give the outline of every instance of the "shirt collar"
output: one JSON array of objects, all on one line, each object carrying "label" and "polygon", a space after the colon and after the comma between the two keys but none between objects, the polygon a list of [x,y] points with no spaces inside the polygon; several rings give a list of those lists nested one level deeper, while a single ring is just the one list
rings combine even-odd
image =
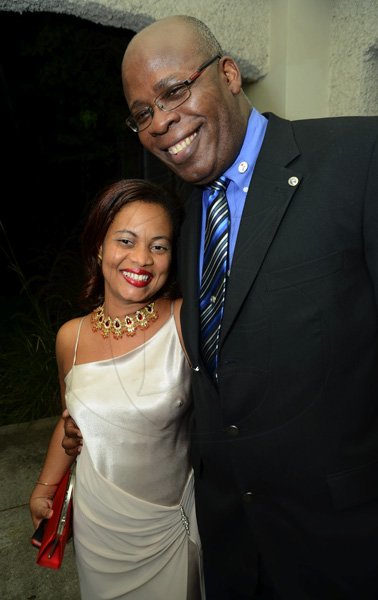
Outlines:
[{"label": "shirt collar", "polygon": [[246,132],[241,149],[235,161],[223,174],[225,176],[235,183],[236,186],[241,189],[248,188],[261,146],[268,121],[260,112],[253,108],[250,114]]}]

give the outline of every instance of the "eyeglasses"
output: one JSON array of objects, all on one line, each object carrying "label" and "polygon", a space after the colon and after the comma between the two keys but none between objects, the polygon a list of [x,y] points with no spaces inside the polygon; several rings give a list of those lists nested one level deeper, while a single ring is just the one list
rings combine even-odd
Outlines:
[{"label": "eyeglasses", "polygon": [[[204,63],[186,80],[172,85],[154,99],[153,104],[163,111],[168,112],[174,110],[188,100],[191,95],[191,91],[190,87],[194,82],[204,71],[208,67],[216,60],[222,57],[218,54]],[[144,106],[135,113],[129,115],[126,119],[126,123],[134,132],[139,133],[145,129],[151,124],[154,113],[153,107],[149,106]]]}]

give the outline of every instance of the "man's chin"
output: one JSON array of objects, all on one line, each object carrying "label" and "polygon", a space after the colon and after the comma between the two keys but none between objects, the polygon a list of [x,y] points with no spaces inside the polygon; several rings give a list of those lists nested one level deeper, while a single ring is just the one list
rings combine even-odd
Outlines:
[{"label": "man's chin", "polygon": [[195,164],[191,160],[191,164],[187,163],[179,164],[165,163],[167,167],[177,175],[181,179],[189,184],[201,186],[213,180],[214,178],[210,172],[209,174],[209,170],[204,169],[204,165],[202,163],[201,168],[196,168]]}]

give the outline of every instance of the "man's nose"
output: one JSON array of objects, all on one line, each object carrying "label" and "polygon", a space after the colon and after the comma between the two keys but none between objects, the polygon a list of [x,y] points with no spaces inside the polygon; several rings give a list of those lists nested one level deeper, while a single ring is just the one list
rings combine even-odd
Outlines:
[{"label": "man's nose", "polygon": [[148,130],[151,135],[161,135],[167,132],[172,123],[180,121],[180,116],[177,109],[169,111],[164,111],[156,106],[153,114],[151,123]]}]

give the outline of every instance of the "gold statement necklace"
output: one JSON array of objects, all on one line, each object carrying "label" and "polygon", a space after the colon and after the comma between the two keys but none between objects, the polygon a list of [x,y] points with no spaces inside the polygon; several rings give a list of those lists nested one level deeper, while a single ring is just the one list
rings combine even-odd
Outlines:
[{"label": "gold statement necklace", "polygon": [[101,331],[103,338],[107,338],[111,332],[115,339],[121,339],[124,333],[128,336],[134,336],[138,328],[142,330],[148,328],[151,322],[157,320],[158,316],[158,312],[155,308],[155,301],[143,307],[130,315],[126,315],[124,319],[117,317],[113,319],[109,316],[105,317],[104,310],[104,303],[92,312],[91,319],[92,328],[93,332]]}]

